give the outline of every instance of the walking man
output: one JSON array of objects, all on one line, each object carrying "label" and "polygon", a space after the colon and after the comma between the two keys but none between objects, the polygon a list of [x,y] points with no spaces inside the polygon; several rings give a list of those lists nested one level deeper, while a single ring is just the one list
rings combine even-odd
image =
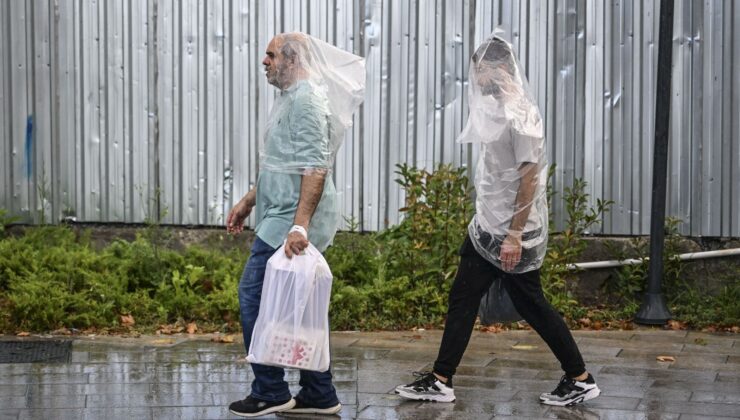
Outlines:
[{"label": "walking man", "polygon": [[417,381],[396,387],[396,393],[407,399],[453,402],[455,398],[452,379],[470,339],[481,299],[495,279],[500,279],[518,312],[550,347],[565,373],[554,391],[541,394],[540,401],[545,404],[561,406],[573,405],[596,397],[601,393],[592,375],[588,373],[576,343],[562,318],[547,301],[541,287],[539,270],[545,255],[547,243],[548,215],[546,191],[547,171],[544,134],[540,114],[510,44],[498,36],[492,35],[478,47],[471,60],[468,92],[470,111],[467,124],[458,141],[465,143],[480,143],[481,149],[475,175],[476,213],[469,225],[468,234],[460,250],[461,259],[456,277],[450,291],[448,313],[438,356],[431,372],[419,374]]},{"label": "walking man", "polygon": [[[260,171],[256,187],[249,191],[231,210],[227,218],[227,231],[235,235],[242,231],[245,220],[254,209],[256,217],[256,237],[239,285],[239,301],[244,341],[247,352],[260,306],[271,302],[261,302],[261,294],[267,261],[282,244],[288,258],[302,252],[310,242],[323,252],[332,242],[339,220],[335,187],[330,172],[345,129],[351,122],[351,116],[364,97],[364,60],[302,33],[286,33],[275,36],[268,45],[263,63],[268,82],[280,90],[268,118],[265,139],[260,149]],[[229,408],[232,413],[244,417],[254,417],[276,412],[299,414],[335,414],[342,409],[332,382],[332,372],[300,371],[300,391],[293,399],[282,368],[251,363],[254,376],[250,393],[245,399],[231,403]]]}]

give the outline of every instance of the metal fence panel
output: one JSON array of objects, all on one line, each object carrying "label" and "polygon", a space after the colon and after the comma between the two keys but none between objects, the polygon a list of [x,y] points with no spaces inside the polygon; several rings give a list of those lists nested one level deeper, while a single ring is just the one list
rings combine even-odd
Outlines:
[{"label": "metal fence panel", "polygon": [[[616,201],[596,232],[629,235],[648,233],[649,227],[659,1],[655,0],[430,0],[278,0],[129,0],[114,2],[95,0],[39,2],[28,0],[0,4],[0,175],[0,206],[30,222],[55,221],[70,215],[81,221],[134,222],[157,219],[174,224],[222,224],[229,209],[257,180],[259,145],[276,92],[264,79],[261,62],[267,42],[278,32],[301,30],[367,58],[367,97],[340,151],[334,174],[342,213],[365,230],[379,230],[398,222],[405,195],[395,182],[395,164],[406,163],[430,169],[442,161],[474,169],[478,150],[454,142],[465,121],[468,59],[475,45],[500,26],[516,49],[545,118],[549,160],[557,165],[552,183],[558,195],[578,177],[587,180],[591,205],[599,198]],[[673,79],[668,214],[683,220],[681,232],[697,236],[740,236],[740,7],[732,0],[703,2],[677,0],[673,44]],[[566,211],[558,200],[554,205],[556,226],[562,226]]]}]

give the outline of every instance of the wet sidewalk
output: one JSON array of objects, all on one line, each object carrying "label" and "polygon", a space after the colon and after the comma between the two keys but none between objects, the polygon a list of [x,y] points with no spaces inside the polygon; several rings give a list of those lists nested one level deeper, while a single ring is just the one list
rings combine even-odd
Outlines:
[{"label": "wet sidewalk", "polygon": [[[333,368],[336,387],[344,407],[340,415],[327,418],[396,419],[445,419],[538,418],[587,419],[677,419],[740,418],[740,335],[728,335],[644,329],[629,331],[577,331],[573,332],[590,369],[602,390],[602,396],[573,409],[539,405],[537,395],[554,388],[562,372],[542,340],[532,331],[509,331],[496,334],[475,332],[455,379],[456,404],[408,402],[401,399],[391,391],[399,383],[411,382],[411,372],[429,369],[435,357],[441,331],[363,333],[339,332],[332,334]],[[0,419],[215,419],[232,418],[227,409],[229,403],[247,395],[252,376],[240,343],[222,344],[209,341],[211,336],[178,336],[127,338],[76,338],[68,363],[0,363]],[[297,391],[298,372],[287,371],[292,390]],[[672,356],[673,362],[658,362],[657,356]],[[307,418],[300,416],[269,416],[264,418]],[[7,336],[0,340],[18,340]]]}]

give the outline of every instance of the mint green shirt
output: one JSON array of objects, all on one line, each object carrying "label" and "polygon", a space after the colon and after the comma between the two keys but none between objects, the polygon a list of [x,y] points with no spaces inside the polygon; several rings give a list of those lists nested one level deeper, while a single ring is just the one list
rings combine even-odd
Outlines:
[{"label": "mint green shirt", "polygon": [[[260,159],[260,170],[258,179],[255,211],[257,236],[273,248],[281,246],[293,224],[300,196],[301,174],[304,170],[314,168],[331,169],[333,158],[329,148],[329,110],[326,95],[321,89],[306,81],[300,81],[280,93],[274,105],[268,121],[265,141]],[[337,229],[339,218],[335,185],[329,173],[325,180],[323,193],[309,225],[308,239],[322,253],[332,242]]]}]

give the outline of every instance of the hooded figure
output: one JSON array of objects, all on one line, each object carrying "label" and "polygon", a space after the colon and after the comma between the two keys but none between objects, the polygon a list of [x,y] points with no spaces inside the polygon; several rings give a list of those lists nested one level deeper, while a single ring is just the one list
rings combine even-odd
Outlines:
[{"label": "hooded figure", "polygon": [[[275,300],[265,301],[262,292],[267,262],[277,252],[284,252],[287,259],[300,254],[311,244],[323,253],[333,240],[339,220],[336,189],[330,173],[346,129],[351,123],[352,115],[364,98],[365,71],[363,59],[302,33],[277,34],[268,44],[263,62],[267,81],[278,89],[278,95],[269,114],[264,138],[260,145],[259,177],[256,185],[231,210],[227,219],[227,231],[236,234],[241,231],[245,220],[254,209],[256,218],[255,239],[238,288],[242,328],[247,354],[261,305],[280,305]],[[300,371],[300,392],[293,398],[282,368],[252,363],[253,379],[250,395],[229,405],[230,412],[241,416],[252,417],[278,412],[298,414],[337,414],[341,409],[330,371]]]},{"label": "hooded figure", "polygon": [[457,141],[463,143],[479,143],[481,148],[475,175],[476,213],[469,225],[469,234],[475,248],[484,258],[505,271],[517,274],[540,268],[546,251],[548,226],[548,213],[546,193],[547,167],[543,126],[538,108],[510,44],[496,35],[492,35],[479,46],[471,58],[468,92],[470,113],[465,127]]},{"label": "hooded figure", "polygon": [[346,130],[352,124],[352,115],[364,98],[365,73],[364,59],[303,33],[284,33],[276,36],[271,43],[276,57],[265,61],[267,81],[279,89],[279,93],[268,116],[265,136],[260,145],[259,175],[255,213],[258,222],[256,230],[260,237],[273,247],[279,247],[285,238],[286,233],[294,223],[294,212],[299,199],[301,176],[320,170],[325,176],[323,192],[308,229],[308,239],[322,252],[330,245],[340,221],[336,190],[330,173]]},{"label": "hooded figure", "polygon": [[506,291],[516,312],[539,334],[559,361],[564,374],[554,391],[541,393],[538,400],[545,405],[570,406],[596,397],[601,393],[592,375],[586,370],[584,361],[566,323],[545,297],[541,284],[539,268],[543,262],[547,241],[547,221],[545,141],[540,115],[510,44],[494,34],[482,43],[471,58],[469,85],[469,119],[458,141],[465,143],[480,143],[481,151],[475,175],[476,213],[469,225],[469,232],[459,251],[460,261],[455,279],[450,289],[448,312],[438,355],[431,372],[415,373],[416,379],[412,383],[396,386],[395,391],[403,398],[420,401],[455,402],[453,379],[471,337],[483,296],[489,292]]}]

